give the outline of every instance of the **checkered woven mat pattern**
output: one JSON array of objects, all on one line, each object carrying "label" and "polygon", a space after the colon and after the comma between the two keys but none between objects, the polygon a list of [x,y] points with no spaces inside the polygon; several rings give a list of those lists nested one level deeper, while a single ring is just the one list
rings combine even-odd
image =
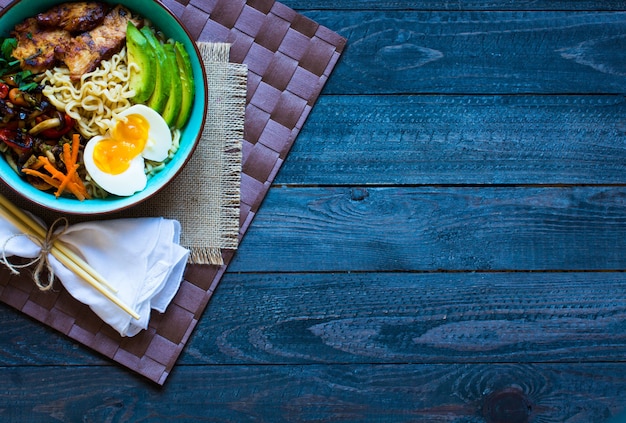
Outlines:
[{"label": "checkered woven mat pattern", "polygon": [[[244,236],[268,190],[347,43],[344,38],[278,2],[267,0],[190,0],[165,0],[164,4],[181,20],[196,41],[231,42],[231,61],[248,65],[248,86],[244,133],[241,190],[240,237]],[[164,384],[234,255],[234,251],[225,251],[223,266],[189,265],[178,293],[164,314],[152,313],[149,329],[132,338],[123,338],[105,324],[86,306],[76,301],[62,288],[53,293],[40,293],[28,275],[12,276],[5,267],[0,268],[0,300],[42,323],[160,385]],[[6,7],[9,1],[0,0],[0,7]]]}]

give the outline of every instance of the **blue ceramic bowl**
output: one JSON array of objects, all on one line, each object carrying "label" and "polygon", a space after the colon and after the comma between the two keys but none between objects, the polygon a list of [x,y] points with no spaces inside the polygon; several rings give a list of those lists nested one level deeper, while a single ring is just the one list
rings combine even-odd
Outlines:
[{"label": "blue ceramic bowl", "polygon": [[[203,64],[197,46],[186,29],[173,13],[157,0],[118,0],[107,2],[113,4],[121,4],[152,22],[155,27],[163,31],[165,35],[183,43],[191,58],[194,80],[196,89],[194,103],[191,115],[181,134],[180,148],[165,168],[149,179],[147,186],[144,190],[128,197],[111,196],[105,199],[91,199],[82,201],[72,198],[56,198],[52,192],[43,192],[35,188],[23,179],[12,169],[4,158],[0,156],[0,179],[21,196],[41,207],[68,214],[89,215],[105,214],[122,210],[142,202],[155,194],[173,179],[183,168],[193,153],[199,141],[205,121],[207,102],[207,83]],[[55,5],[64,2],[57,0],[41,0],[37,2],[24,0],[11,2],[0,14],[0,36],[7,37],[16,24],[27,18],[44,11]]]}]

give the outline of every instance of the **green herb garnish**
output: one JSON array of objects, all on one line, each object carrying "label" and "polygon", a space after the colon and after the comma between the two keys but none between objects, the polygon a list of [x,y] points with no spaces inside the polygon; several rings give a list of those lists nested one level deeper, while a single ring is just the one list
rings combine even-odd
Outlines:
[{"label": "green herb garnish", "polygon": [[1,58],[7,61],[11,61],[12,59],[12,54],[13,50],[17,47],[17,39],[15,38],[5,38],[2,42],[0,49],[3,57]]},{"label": "green herb garnish", "polygon": [[17,38],[5,38],[1,39],[0,48],[0,78],[3,76],[10,76],[21,91],[29,91],[37,87],[37,83],[33,81],[33,75],[31,71],[25,70],[21,70],[19,66],[19,60],[17,60],[11,55],[17,46]]}]

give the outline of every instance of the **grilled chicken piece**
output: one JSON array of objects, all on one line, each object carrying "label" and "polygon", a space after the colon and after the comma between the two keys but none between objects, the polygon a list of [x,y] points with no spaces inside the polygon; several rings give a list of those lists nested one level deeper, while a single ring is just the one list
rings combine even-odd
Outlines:
[{"label": "grilled chicken piece", "polygon": [[44,71],[53,67],[57,61],[55,55],[55,46],[67,43],[71,38],[70,33],[62,29],[42,29],[38,24],[36,18],[28,18],[23,22],[15,26],[14,30],[12,34],[16,38],[18,43],[13,52],[13,56],[20,61],[22,69],[29,70],[36,74]]},{"label": "grilled chicken piece", "polygon": [[36,16],[37,21],[40,26],[48,28],[63,29],[73,33],[89,31],[99,25],[104,18],[107,8],[105,4],[97,2],[75,2],[73,3],[64,3],[56,6],[45,12],[41,13]]},{"label": "grilled chicken piece", "polygon": [[127,23],[130,19],[139,28],[143,23],[142,19],[133,17],[130,11],[119,4],[106,15],[101,25],[72,39],[67,43],[59,45],[56,50],[57,56],[69,67],[71,79],[78,80],[82,75],[95,69],[101,61],[109,58],[120,50],[125,42]]}]

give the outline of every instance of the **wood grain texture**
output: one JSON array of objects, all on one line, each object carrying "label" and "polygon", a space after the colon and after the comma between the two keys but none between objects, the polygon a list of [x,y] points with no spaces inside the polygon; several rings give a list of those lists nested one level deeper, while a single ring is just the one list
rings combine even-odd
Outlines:
[{"label": "wood grain texture", "polygon": [[[183,363],[262,363],[266,364],[347,363],[489,363],[494,362],[525,363],[561,361],[578,363],[604,361],[626,353],[626,335],[622,329],[626,323],[626,275],[622,273],[601,274],[597,273],[434,273],[430,274],[384,273],[330,274],[228,274],[205,319],[207,323],[198,330],[188,348]],[[247,304],[237,304],[241,298],[249,298]]]},{"label": "wood grain texture", "polygon": [[276,179],[277,184],[320,184],[325,185],[362,183],[391,185],[486,184],[620,184],[625,182],[626,166],[626,104],[623,96],[421,96],[324,96],[311,114],[301,134]]},{"label": "wood grain texture", "polygon": [[[28,317],[5,304],[0,304],[0,343],[2,347],[0,351],[0,367],[16,366],[20,367],[24,366],[71,365],[79,364],[84,365],[100,365],[108,363],[105,359],[91,352],[55,331]],[[0,396],[0,405],[5,403]]]},{"label": "wood grain texture", "polygon": [[245,237],[231,266],[231,271],[369,271],[548,270],[625,270],[624,252],[626,248],[626,192],[624,187],[493,187],[388,187],[356,187],[326,188],[276,188],[270,192],[253,226]]},{"label": "wood grain texture", "polygon": [[[119,422],[177,421],[517,423],[622,423],[620,413],[626,410],[626,256],[626,159],[624,94],[626,90],[626,1],[507,0],[343,1],[339,2],[286,0],[285,4],[348,38],[347,48],[250,227],[233,262],[200,321],[166,385],[160,389],[0,304],[0,421]],[[187,0],[171,0],[180,12]]]},{"label": "wood grain texture", "polygon": [[[551,362],[592,363],[626,355],[626,273],[571,272],[567,273],[379,273],[227,274],[180,360],[181,365],[283,364],[302,365],[325,363],[380,364],[409,363],[528,363]],[[100,366],[108,364],[106,360],[94,356],[64,337],[43,329],[36,323],[20,317],[16,312],[4,306],[0,310],[0,321],[5,322],[0,333],[2,366]]]},{"label": "wood grain texture", "polygon": [[454,13],[420,12],[339,11],[332,13],[311,11],[307,16],[336,31],[350,41],[336,72],[332,76],[324,90],[325,94],[396,94],[400,93],[491,94],[596,94],[600,93],[623,94],[626,90],[626,59],[626,13],[618,12],[571,13],[565,12],[463,12]]},{"label": "wood grain texture", "polygon": [[508,11],[512,10],[529,11],[624,11],[626,7],[626,2],[619,0],[608,1],[604,0],[500,0],[485,1],[481,0],[423,0],[419,1],[409,0],[378,1],[370,0],[344,0],[340,2],[323,0],[310,1],[306,0],[285,0],[285,4],[301,12],[309,10],[327,10],[331,11],[338,10],[412,10],[435,11]]},{"label": "wood grain texture", "polygon": [[0,379],[12,382],[2,389],[0,417],[7,421],[155,422],[160,421],[195,422],[201,421],[224,422],[377,422],[384,421],[407,422],[483,422],[490,396],[502,392],[515,392],[527,400],[528,407],[525,413],[534,422],[567,422],[605,423],[608,417],[622,410],[622,399],[626,393],[626,370],[623,363],[601,363],[579,366],[575,369],[566,364],[548,364],[534,365],[512,364],[474,365],[468,364],[428,365],[416,364],[365,365],[255,366],[179,366],[172,375],[163,391],[148,387],[126,376],[119,368],[0,368]]}]

